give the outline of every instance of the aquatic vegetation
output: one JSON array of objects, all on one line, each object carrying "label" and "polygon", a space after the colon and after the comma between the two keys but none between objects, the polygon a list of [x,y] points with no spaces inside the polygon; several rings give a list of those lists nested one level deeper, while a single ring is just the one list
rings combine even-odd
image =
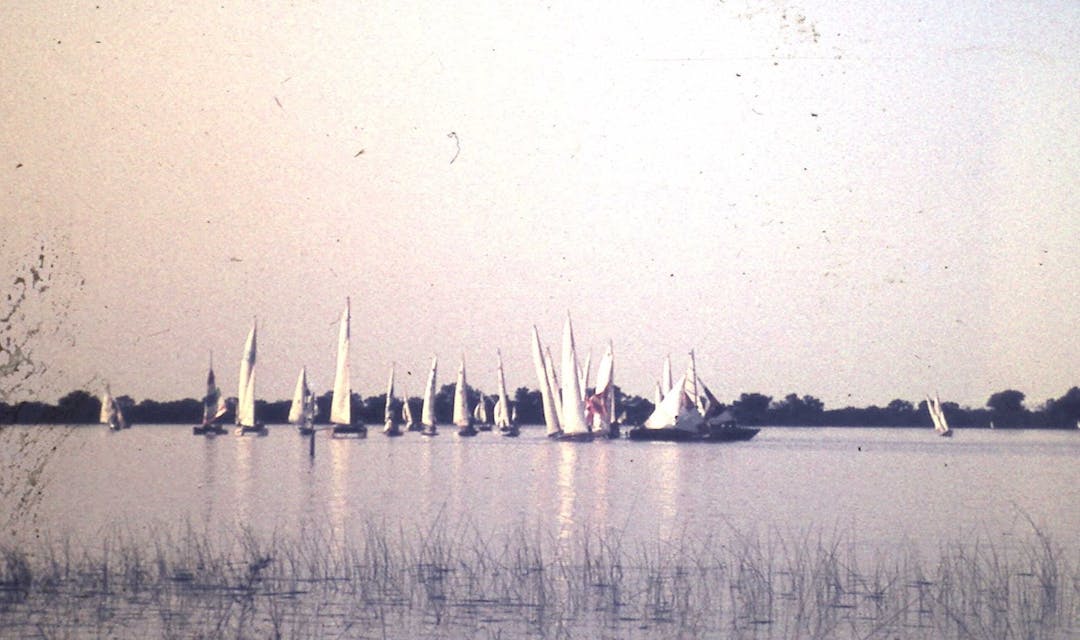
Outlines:
[{"label": "aquatic vegetation", "polygon": [[583,529],[569,539],[552,539],[524,526],[505,532],[487,533],[468,523],[439,522],[425,529],[407,530],[373,522],[346,538],[303,525],[297,535],[259,536],[243,527],[227,539],[188,527],[146,534],[112,533],[94,543],[44,539],[34,545],[0,545],[0,636],[231,637],[316,638],[338,633],[351,637],[662,637],[805,638],[1067,638],[1080,631],[1080,566],[1066,551],[1033,526],[1030,536],[1005,541],[985,539],[944,545],[934,562],[925,562],[915,550],[869,550],[841,532],[721,531],[702,539],[658,541],[627,550],[614,532]]}]

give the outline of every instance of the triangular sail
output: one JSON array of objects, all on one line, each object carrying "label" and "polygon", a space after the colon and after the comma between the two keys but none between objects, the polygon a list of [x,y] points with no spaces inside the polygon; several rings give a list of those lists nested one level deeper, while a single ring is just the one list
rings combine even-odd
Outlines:
[{"label": "triangular sail", "polygon": [[593,395],[588,398],[586,405],[586,416],[591,429],[605,431],[610,425],[614,415],[613,354],[613,349],[610,341],[607,348],[601,359],[597,373],[596,388]]},{"label": "triangular sail", "polygon": [[208,424],[221,417],[225,410],[224,400],[220,391],[216,383],[213,367],[211,353],[206,384],[207,384],[207,391],[203,399],[204,412],[203,423]]},{"label": "triangular sail", "polygon": [[703,420],[696,407],[691,404],[685,391],[686,383],[686,375],[684,374],[674,383],[673,387],[666,395],[646,421],[644,425],[646,429],[677,429],[696,433]]},{"label": "triangular sail", "polygon": [[392,409],[393,409],[394,393],[394,382],[395,374],[394,367],[392,364],[390,372],[384,410],[384,423],[388,425],[396,425],[397,421]]},{"label": "triangular sail", "polygon": [[288,416],[288,422],[294,424],[301,424],[305,416],[305,404],[308,393],[308,388],[306,374],[306,367],[302,367],[298,376]]},{"label": "triangular sail", "polygon": [[402,410],[401,408],[402,421],[406,427],[411,427],[417,423],[411,409],[408,396],[407,395],[402,398]]},{"label": "triangular sail", "polygon": [[352,425],[351,408],[351,388],[349,363],[351,308],[349,298],[340,320],[336,369],[331,405],[330,422],[339,425]]},{"label": "triangular sail", "polygon": [[589,429],[585,422],[584,405],[579,385],[580,381],[571,320],[568,313],[564,328],[562,355],[562,374],[565,385],[562,389],[562,414],[561,418],[564,434],[573,435],[588,433]]},{"label": "triangular sail", "polygon": [[434,356],[432,362],[429,377],[423,400],[421,415],[421,422],[423,426],[432,429],[436,426],[436,420],[434,407],[436,379],[437,373],[437,356]]},{"label": "triangular sail", "polygon": [[453,423],[459,427],[467,427],[472,425],[472,417],[468,411],[467,394],[466,377],[464,355],[460,363],[455,389],[455,393],[453,411]]},{"label": "triangular sail", "polygon": [[589,376],[591,364],[591,351],[586,356],[584,362],[579,371],[579,388],[583,403],[587,400],[587,391],[589,380]]},{"label": "triangular sail", "polygon": [[116,405],[108,385],[106,385],[105,389],[101,396],[101,408],[99,418],[100,424],[112,424],[115,416]]},{"label": "triangular sail", "polygon": [[550,348],[546,348],[546,365],[548,382],[554,401],[554,406],[559,425],[561,430],[565,428],[563,415],[562,392],[562,388],[555,370],[555,364]]},{"label": "triangular sail", "polygon": [[665,357],[663,365],[661,383],[661,395],[665,397],[674,386],[672,375],[672,369],[670,355]]},{"label": "triangular sail", "polygon": [[551,436],[560,432],[561,428],[555,408],[555,401],[549,381],[547,364],[544,356],[537,329],[534,324],[532,332],[531,349],[541,397],[547,435]]},{"label": "triangular sail", "polygon": [[498,399],[495,406],[495,417],[494,415],[495,426],[501,428],[510,426],[510,414],[501,352],[497,350],[498,363],[497,374],[497,387]]},{"label": "triangular sail", "polygon": [[257,355],[257,324],[253,321],[253,325],[246,339],[242,359],[240,365],[238,397],[236,416],[236,423],[241,426],[254,427],[256,423],[255,418],[255,367]]}]

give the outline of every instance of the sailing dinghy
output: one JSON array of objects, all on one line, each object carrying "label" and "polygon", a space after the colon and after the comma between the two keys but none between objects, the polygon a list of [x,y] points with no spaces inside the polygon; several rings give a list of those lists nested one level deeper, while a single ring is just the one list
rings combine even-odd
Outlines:
[{"label": "sailing dinghy", "polygon": [[929,411],[935,432],[940,436],[947,437],[951,437],[953,434],[948,424],[941,406],[940,400],[936,393],[934,398],[926,397],[928,410]]},{"label": "sailing dinghy", "polygon": [[253,320],[253,324],[246,339],[240,369],[238,388],[238,396],[236,413],[237,435],[254,434],[264,436],[268,434],[265,424],[257,421],[255,410],[255,367],[257,356],[257,322]]},{"label": "sailing dinghy", "polygon": [[347,297],[347,303],[340,320],[337,357],[334,386],[332,395],[330,419],[332,425],[332,436],[349,436],[366,437],[368,428],[361,422],[353,424],[351,408],[351,389],[349,359],[350,342],[351,302]]},{"label": "sailing dinghy", "polygon": [[130,426],[125,419],[122,410],[111,392],[109,385],[106,385],[105,390],[101,397],[101,409],[99,419],[100,423],[107,425],[110,430],[116,431],[127,428]]},{"label": "sailing dinghy", "polygon": [[310,388],[306,374],[306,367],[302,367],[299,373],[288,417],[288,421],[296,426],[300,435],[309,436],[314,433],[314,420],[317,408],[315,395]]},{"label": "sailing dinghy", "polygon": [[421,415],[421,419],[422,429],[421,434],[425,436],[433,436],[438,435],[435,411],[435,390],[437,371],[437,356],[433,356],[431,367],[423,400]]},{"label": "sailing dinghy", "polygon": [[453,411],[453,422],[458,428],[457,432],[459,436],[474,436],[478,433],[476,429],[473,425],[473,420],[467,406],[467,391],[465,365],[463,354],[459,368],[455,392]]},{"label": "sailing dinghy", "polygon": [[201,425],[193,426],[193,435],[202,435],[211,436],[225,434],[226,430],[218,421],[223,417],[227,410],[225,399],[216,383],[211,354],[206,383],[207,391],[203,399],[204,412]]},{"label": "sailing dinghy", "polygon": [[394,366],[391,367],[386,395],[384,410],[384,424],[383,433],[388,436],[399,436],[403,434],[400,423],[397,419],[397,415],[394,411]]}]

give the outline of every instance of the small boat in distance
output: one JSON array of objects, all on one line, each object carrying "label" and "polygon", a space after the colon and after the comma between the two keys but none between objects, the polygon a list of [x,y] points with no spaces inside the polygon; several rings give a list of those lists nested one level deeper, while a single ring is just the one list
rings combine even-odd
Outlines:
[{"label": "small boat in distance", "polygon": [[474,436],[478,433],[476,429],[473,425],[472,418],[467,406],[467,393],[466,376],[464,355],[462,355],[458,373],[457,382],[455,386],[455,394],[453,410],[453,422],[458,428],[457,432],[459,436]]},{"label": "small boat in distance", "polygon": [[934,398],[930,398],[929,395],[926,396],[928,411],[932,420],[934,429],[937,434],[944,437],[950,437],[954,434],[948,425],[946,418],[941,406],[940,400],[936,392]]},{"label": "small boat in distance", "polygon": [[110,430],[116,431],[127,428],[130,426],[127,422],[119,405],[111,392],[110,386],[107,383],[105,389],[101,397],[100,423],[108,426]]},{"label": "small boat in distance", "polygon": [[478,431],[492,431],[493,424],[488,411],[487,405],[487,401],[483,393],[479,391],[479,399],[473,410],[473,417],[475,426]]},{"label": "small boat in distance", "polygon": [[264,436],[268,434],[265,425],[256,420],[255,409],[255,368],[257,353],[257,322],[253,320],[253,325],[246,339],[240,367],[238,396],[236,413],[237,435],[245,435],[249,433]]},{"label": "small boat in distance", "polygon": [[402,399],[401,416],[403,425],[406,431],[420,431],[422,428],[415,416],[412,410],[409,398],[406,394]]},{"label": "small boat in distance", "polygon": [[350,379],[349,356],[351,333],[350,327],[351,317],[351,303],[348,297],[346,307],[343,311],[340,320],[337,358],[334,384],[331,404],[330,421],[332,425],[332,436],[350,436],[364,437],[368,434],[366,427],[363,423],[353,424],[351,408],[351,396],[352,392]]},{"label": "small boat in distance", "polygon": [[433,436],[438,435],[435,411],[435,390],[437,371],[437,356],[433,356],[431,367],[424,395],[421,413],[421,417],[422,429],[421,434],[425,436]]},{"label": "small boat in distance", "polygon": [[317,411],[315,394],[310,390],[306,374],[306,367],[302,367],[299,374],[287,421],[296,426],[300,435],[309,436],[314,432],[314,419]]},{"label": "small boat in distance", "polygon": [[498,365],[497,372],[497,385],[498,397],[494,410],[494,422],[504,436],[511,437],[517,437],[520,433],[515,417],[514,409],[511,408],[507,395],[504,370],[501,355],[501,351],[497,350]]},{"label": "small boat in distance", "polygon": [[206,383],[207,391],[203,399],[203,405],[204,411],[201,425],[193,427],[193,435],[203,435],[210,436],[226,434],[226,429],[218,422],[227,411],[227,404],[216,383],[213,369],[211,353]]},{"label": "small boat in distance", "polygon": [[388,386],[385,399],[384,412],[384,424],[383,433],[388,436],[399,436],[403,434],[401,428],[394,411],[394,367],[392,364],[390,372]]}]

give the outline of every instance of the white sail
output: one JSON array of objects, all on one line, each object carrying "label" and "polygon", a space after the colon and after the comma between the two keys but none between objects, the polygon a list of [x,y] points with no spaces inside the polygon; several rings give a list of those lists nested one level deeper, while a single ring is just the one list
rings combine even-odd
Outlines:
[{"label": "white sail", "polygon": [[472,425],[472,417],[468,409],[465,365],[464,356],[462,356],[461,362],[458,373],[453,408],[453,423],[459,427],[467,427]]},{"label": "white sail", "polygon": [[936,393],[933,399],[927,397],[928,409],[931,415],[935,430],[939,434],[944,435],[949,433],[950,429],[947,423],[939,398]]},{"label": "white sail", "polygon": [[613,419],[614,413],[613,355],[613,349],[609,340],[608,347],[601,359],[597,373],[596,388],[593,395],[589,398],[586,408],[589,425],[593,430],[606,431]]},{"label": "white sail", "polygon": [[352,425],[351,408],[351,389],[349,359],[350,340],[351,304],[349,298],[340,320],[337,359],[334,385],[331,405],[330,422],[339,425]]},{"label": "white sail", "polygon": [[534,324],[532,334],[532,354],[540,392],[541,396],[547,435],[551,436],[560,432],[561,429],[555,409],[555,401],[549,381],[547,370],[547,364],[545,360],[537,329]]},{"label": "white sail", "polygon": [[562,397],[562,388],[559,382],[555,369],[554,359],[551,353],[550,348],[546,348],[546,363],[548,382],[554,401],[554,406],[560,430],[564,429],[564,425]]},{"label": "white sail", "polygon": [[506,388],[505,377],[501,355],[501,352],[497,350],[498,361],[497,376],[497,387],[498,399],[495,406],[494,417],[495,426],[501,428],[510,427],[510,414],[509,405]]},{"label": "white sail", "polygon": [[100,424],[112,425],[115,415],[115,403],[110,389],[107,384],[101,396],[101,408],[99,418]]},{"label": "white sail", "polygon": [[697,433],[702,422],[703,418],[697,408],[690,403],[685,391],[686,385],[686,375],[684,374],[674,383],[673,387],[666,395],[646,421],[644,426],[648,429],[677,429]]},{"label": "white sail", "polygon": [[393,406],[394,392],[394,384],[395,374],[394,367],[392,364],[390,372],[384,410],[384,423],[387,425],[393,425],[397,424],[396,418],[392,410]]},{"label": "white sail", "polygon": [[236,415],[236,424],[245,427],[252,427],[256,426],[255,413],[255,368],[257,353],[257,323],[253,321],[253,325],[247,337],[240,366],[238,396]]},{"label": "white sail", "polygon": [[695,355],[693,349],[689,353],[689,359],[685,390],[689,399],[696,407],[703,416],[706,412],[705,401],[699,390],[699,381],[697,376]]},{"label": "white sail", "polygon": [[491,420],[487,408],[487,403],[483,393],[480,393],[478,402],[474,414],[476,421],[481,424],[490,424]]},{"label": "white sail", "polygon": [[581,391],[579,386],[580,381],[571,321],[568,313],[564,328],[562,355],[562,374],[565,385],[562,389],[562,414],[561,418],[564,434],[569,435],[585,434],[589,431],[585,421],[584,408]]},{"label": "white sail", "polygon": [[435,408],[435,391],[437,371],[437,356],[434,356],[432,362],[427,385],[423,400],[421,415],[421,421],[422,425],[432,431],[436,425]]},{"label": "white sail", "polygon": [[309,393],[306,374],[306,367],[302,367],[299,373],[292,400],[288,417],[288,422],[292,424],[301,424],[305,416],[305,405]]},{"label": "white sail", "polygon": [[203,399],[204,410],[203,423],[208,424],[221,417],[227,409],[222,395],[219,388],[216,384],[211,355],[207,378],[207,392]]},{"label": "white sail", "polygon": [[408,396],[406,394],[402,400],[402,406],[401,413],[402,421],[407,427],[411,427],[416,423],[415,418],[411,410]]}]

